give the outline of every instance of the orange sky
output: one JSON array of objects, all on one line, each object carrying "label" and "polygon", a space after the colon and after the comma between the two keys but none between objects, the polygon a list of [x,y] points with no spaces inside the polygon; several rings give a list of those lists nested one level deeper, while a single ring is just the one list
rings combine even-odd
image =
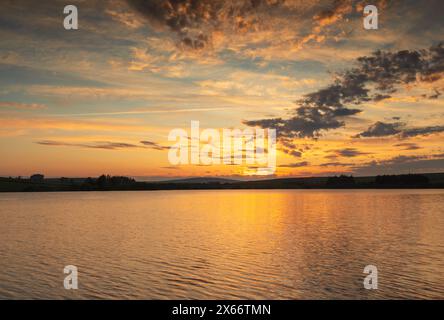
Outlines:
[{"label": "orange sky", "polygon": [[[190,121],[199,121],[202,129],[244,128],[251,127],[276,128],[278,132],[276,176],[305,176],[347,173],[358,175],[410,172],[444,172],[443,123],[444,49],[439,44],[444,33],[443,2],[431,0],[428,7],[411,0],[390,4],[385,1],[375,1],[380,13],[378,30],[365,30],[362,25],[363,1],[285,1],[275,4],[271,1],[259,1],[259,6],[252,6],[250,1],[201,1],[202,6],[191,7],[188,0],[178,1],[176,6],[150,7],[142,1],[116,0],[107,2],[95,1],[72,1],[79,9],[79,30],[63,30],[63,1],[42,1],[35,10],[27,10],[29,0],[3,4],[0,20],[0,146],[2,153],[0,176],[26,176],[38,172],[51,176],[95,176],[106,174],[156,178],[199,176],[248,176],[255,172],[249,165],[170,165],[168,158],[168,134],[174,127],[190,131]],[[375,50],[383,50],[388,70],[377,69],[373,60]],[[346,73],[365,75],[365,80],[352,87]],[[173,24],[181,19],[186,22],[184,27]],[[411,63],[417,56],[420,66]],[[363,88],[367,93],[355,93]]]}]

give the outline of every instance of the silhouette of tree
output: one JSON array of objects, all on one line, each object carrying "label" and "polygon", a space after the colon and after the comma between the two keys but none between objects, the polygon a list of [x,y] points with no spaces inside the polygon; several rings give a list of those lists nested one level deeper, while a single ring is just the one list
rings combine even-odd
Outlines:
[{"label": "silhouette of tree", "polygon": [[427,185],[429,182],[429,178],[425,176],[421,175],[413,174],[408,174],[404,175],[387,175],[377,176],[375,179],[375,183],[381,185],[401,186],[410,185]]},{"label": "silhouette of tree", "polygon": [[343,175],[339,176],[329,177],[326,184],[327,186],[342,187],[350,187],[355,185],[355,180],[353,176],[350,176]]}]

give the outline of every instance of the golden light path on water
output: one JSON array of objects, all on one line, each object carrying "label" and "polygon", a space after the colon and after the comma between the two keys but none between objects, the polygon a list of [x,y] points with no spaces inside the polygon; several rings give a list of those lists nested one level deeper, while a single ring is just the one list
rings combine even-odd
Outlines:
[{"label": "golden light path on water", "polygon": [[[212,191],[105,192],[0,194],[0,298],[161,299],[270,299],[343,298],[364,299],[387,298],[444,298],[444,190],[263,190],[216,190]],[[79,289],[68,291],[63,288],[63,267],[74,264],[79,270]],[[364,267],[370,264],[377,265],[379,273],[379,289],[371,291],[363,289]]]}]

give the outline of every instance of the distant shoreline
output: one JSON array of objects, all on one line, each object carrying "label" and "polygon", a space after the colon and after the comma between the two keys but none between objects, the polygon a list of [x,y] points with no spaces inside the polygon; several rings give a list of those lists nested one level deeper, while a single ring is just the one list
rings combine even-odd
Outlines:
[{"label": "distant shoreline", "polygon": [[337,189],[431,189],[444,189],[444,173],[431,173],[427,174],[387,175],[368,177],[336,176],[332,177],[290,178],[282,178],[266,180],[248,181],[241,181],[217,178],[195,178],[158,182],[140,182],[128,177],[113,177],[103,175],[97,178],[56,178],[44,179],[42,175],[25,179],[21,178],[0,178],[0,192],[58,192],[107,191],[155,191],[178,190],[253,190],[324,189],[328,190]]}]

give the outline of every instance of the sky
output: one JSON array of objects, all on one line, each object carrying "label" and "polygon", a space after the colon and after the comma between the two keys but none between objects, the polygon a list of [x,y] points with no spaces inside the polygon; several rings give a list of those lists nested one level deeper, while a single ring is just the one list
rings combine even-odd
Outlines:
[{"label": "sky", "polygon": [[[3,0],[0,5],[0,176],[28,176],[37,172],[49,177],[82,177],[109,174],[155,179],[198,176],[251,178],[255,169],[248,165],[203,164],[171,165],[168,159],[169,146],[168,135],[175,127],[190,131],[190,121],[199,121],[201,129],[246,128],[277,129],[277,168],[270,177],[327,176],[337,174],[369,175],[432,172],[444,172],[444,99],[444,20],[442,16],[444,4],[441,0],[416,1],[310,0],[91,0],[51,1]],[[363,8],[368,4],[376,5],[379,13],[379,29],[367,31],[363,26]],[[73,3],[78,9],[79,30],[65,30],[63,7]]]}]

